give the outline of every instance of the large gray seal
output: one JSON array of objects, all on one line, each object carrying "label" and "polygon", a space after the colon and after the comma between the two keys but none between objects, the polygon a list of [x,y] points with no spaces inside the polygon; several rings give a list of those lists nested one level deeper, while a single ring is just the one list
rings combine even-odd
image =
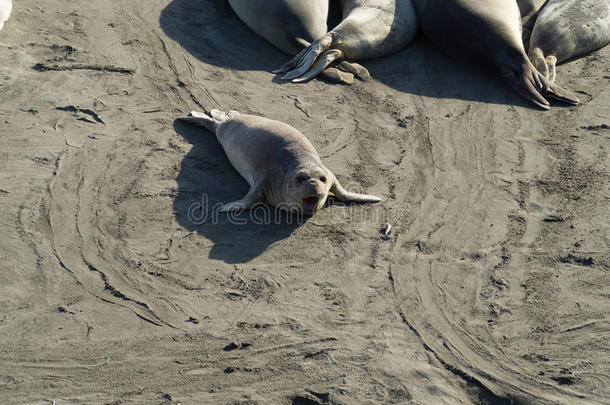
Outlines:
[{"label": "large gray seal", "polygon": [[[297,82],[306,81],[316,76],[333,62],[343,60],[366,60],[394,53],[409,44],[417,32],[417,20],[410,0],[340,0],[342,8],[343,19],[335,28],[319,37],[308,47],[279,69],[277,73],[284,73],[282,79]],[[368,71],[361,66],[362,70],[353,73],[364,79],[369,77]]]},{"label": "large gray seal", "polygon": [[610,0],[549,0],[537,17],[530,39],[529,56],[536,68],[547,77],[549,81],[554,82],[556,75],[556,64],[571,58],[585,54],[601,48],[610,42]]},{"label": "large gray seal", "polygon": [[[248,27],[261,36],[277,48],[291,55],[295,55],[311,44],[315,39],[319,38],[327,32],[327,22],[329,11],[329,0],[229,0],[230,5],[237,15]],[[330,67],[324,71],[324,77],[337,82],[352,83],[354,77],[352,73]],[[358,65],[351,65],[342,63],[342,68],[352,71],[358,71],[362,68]]]},{"label": "large gray seal", "polygon": [[458,59],[481,66],[502,77],[504,81],[524,98],[544,109],[549,109],[550,105],[545,96],[571,104],[577,104],[578,100],[575,95],[571,94],[557,85],[547,80],[545,76],[538,72],[529,60],[523,45],[521,34],[521,15],[516,0],[413,0],[418,22],[423,32],[435,45],[448,54]]},{"label": "large gray seal", "polygon": [[329,0],[229,0],[229,4],[241,20],[249,27],[279,49],[290,54],[296,54],[327,31],[327,21],[329,6]]},{"label": "large gray seal", "polygon": [[323,207],[330,192],[340,201],[349,202],[379,202],[380,198],[374,196],[349,192],[344,189],[331,171],[324,166],[318,154],[308,139],[296,129],[284,123],[255,115],[241,114],[235,111],[227,113],[214,109],[208,114],[193,111],[189,116],[180,119],[204,127],[216,135],[230,162],[251,187],[243,198],[223,205],[220,212],[237,211],[251,208],[258,203],[265,202],[278,208],[312,215]]}]

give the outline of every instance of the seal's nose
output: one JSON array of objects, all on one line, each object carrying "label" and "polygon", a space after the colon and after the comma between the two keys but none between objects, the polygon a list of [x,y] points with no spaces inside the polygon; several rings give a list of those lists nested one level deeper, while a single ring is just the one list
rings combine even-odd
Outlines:
[{"label": "seal's nose", "polygon": [[316,195],[321,193],[322,188],[320,184],[314,179],[310,179],[305,185],[304,189],[302,190],[306,193],[304,194]]},{"label": "seal's nose", "polygon": [[318,178],[313,177],[308,181],[309,185],[311,188],[312,192],[319,194],[321,194],[324,192],[324,188],[325,184]]}]

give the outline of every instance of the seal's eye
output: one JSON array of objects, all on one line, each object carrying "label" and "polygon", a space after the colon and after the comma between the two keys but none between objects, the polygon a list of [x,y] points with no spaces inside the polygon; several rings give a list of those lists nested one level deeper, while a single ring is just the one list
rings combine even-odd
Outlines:
[{"label": "seal's eye", "polygon": [[306,181],[307,179],[308,178],[304,175],[298,175],[296,178],[296,182],[300,184]]},{"label": "seal's eye", "polygon": [[320,179],[320,180],[322,183],[326,183],[326,179],[327,180],[325,176],[321,176]]}]

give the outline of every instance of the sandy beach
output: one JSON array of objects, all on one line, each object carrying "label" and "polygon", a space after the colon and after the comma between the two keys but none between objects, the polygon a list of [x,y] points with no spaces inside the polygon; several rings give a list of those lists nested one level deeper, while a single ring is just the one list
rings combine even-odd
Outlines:
[{"label": "sandy beach", "polygon": [[[449,59],[419,35],[409,47],[391,56],[363,62],[374,79],[347,86],[316,80],[302,84],[283,83],[271,72],[290,58],[248,29],[222,0],[43,1],[16,0],[12,16],[0,33],[0,399],[3,404],[483,404],[610,404],[610,165],[610,47],[558,67],[557,83],[577,93],[582,104],[572,107],[554,104],[549,112],[536,109],[494,77]],[[306,135],[345,187],[383,197],[382,203],[366,205],[331,204],[309,220],[276,219],[273,210],[229,216],[212,212],[216,204],[241,198],[248,189],[212,134],[177,120],[191,111],[213,108],[256,114],[286,122]],[[384,223],[393,228],[384,236]]]}]

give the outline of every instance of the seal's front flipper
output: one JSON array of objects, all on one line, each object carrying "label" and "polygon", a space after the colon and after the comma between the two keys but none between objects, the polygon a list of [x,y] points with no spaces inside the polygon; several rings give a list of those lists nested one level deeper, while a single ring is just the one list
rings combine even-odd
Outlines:
[{"label": "seal's front flipper", "polygon": [[242,199],[231,202],[224,204],[219,208],[219,212],[226,212],[241,211],[250,209],[256,204],[262,202],[263,198],[262,192],[261,181],[251,186],[250,190],[248,192]]},{"label": "seal's front flipper", "polygon": [[350,192],[345,190],[341,185],[334,175],[331,174],[333,183],[332,184],[330,190],[335,196],[339,200],[343,202],[349,202],[372,203],[379,202],[382,200],[380,198],[372,195],[362,194]]},{"label": "seal's front flipper", "polygon": [[241,199],[228,203],[224,204],[219,208],[219,212],[233,212],[238,211],[249,210],[253,206],[255,202],[253,202],[247,199]]}]

